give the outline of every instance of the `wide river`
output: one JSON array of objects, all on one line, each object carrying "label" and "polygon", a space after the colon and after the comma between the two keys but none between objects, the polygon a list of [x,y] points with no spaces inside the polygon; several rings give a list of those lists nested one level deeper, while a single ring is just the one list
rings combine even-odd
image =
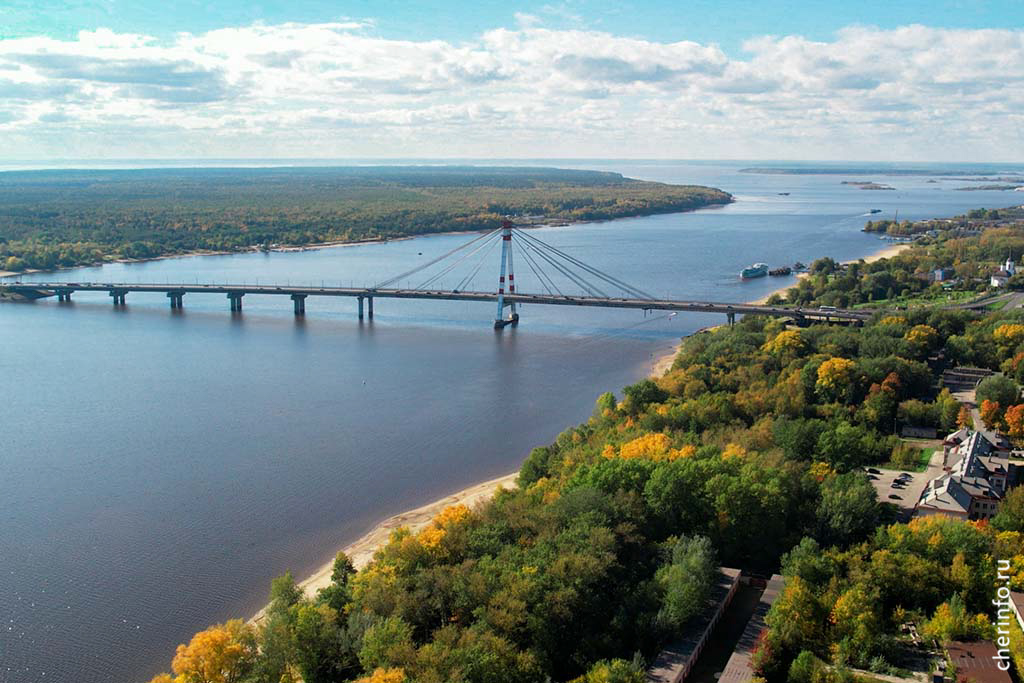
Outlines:
[{"label": "wide river", "polygon": [[[3,405],[0,409],[0,682],[131,683],[168,669],[175,645],[209,624],[254,612],[265,602],[270,579],[288,569],[301,578],[382,519],[480,481],[514,471],[529,450],[588,417],[597,394],[637,381],[678,338],[722,318],[708,315],[644,316],[641,312],[534,306],[523,309],[519,328],[493,332],[491,304],[377,300],[375,321],[358,323],[353,300],[310,298],[305,319],[296,320],[287,298],[246,296],[244,313],[232,316],[223,296],[187,295],[182,312],[171,312],[164,296],[129,294],[126,309],[115,310],[105,294],[76,293],[72,303],[1,304]],[[793,280],[780,277],[740,283],[737,271],[754,261],[783,265],[827,255],[844,260],[870,255],[887,244],[860,231],[870,207],[908,219],[952,215],[977,206],[1007,206],[1022,196],[1009,192],[954,190],[970,183],[913,176],[740,174],[741,163],[595,162],[575,166],[618,171],[634,178],[713,185],[735,194],[737,202],[725,208],[537,230],[532,234],[656,296],[721,301],[749,301]],[[468,235],[443,235],[379,244],[288,253],[192,257],[37,275],[34,279],[80,281],[321,283],[368,285],[428,260],[470,239]],[[472,284],[481,289],[496,286],[497,251]],[[874,180],[892,185],[896,191],[864,191],[841,180]],[[519,290],[540,291],[524,263],[518,263]]]}]

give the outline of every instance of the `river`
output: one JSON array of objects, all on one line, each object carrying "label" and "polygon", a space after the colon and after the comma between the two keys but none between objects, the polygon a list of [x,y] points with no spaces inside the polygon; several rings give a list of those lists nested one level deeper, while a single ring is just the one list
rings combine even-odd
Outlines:
[{"label": "river", "polygon": [[[460,302],[377,300],[375,321],[357,322],[354,300],[309,298],[305,319],[295,319],[287,298],[246,296],[244,313],[232,316],[222,296],[187,295],[182,312],[172,312],[163,296],[130,294],[125,309],[114,309],[105,294],[75,293],[73,303],[0,304],[4,404],[0,412],[0,682],[139,682],[168,667],[175,645],[211,623],[252,613],[265,602],[270,579],[288,569],[302,578],[381,519],[482,480],[513,471],[529,450],[589,416],[596,395],[636,381],[679,337],[723,319],[712,315],[646,316],[637,311],[528,306],[517,329],[492,330],[493,306]],[[737,195],[736,204],[696,212],[538,229],[532,234],[656,296],[746,302],[793,280],[738,281],[737,272],[754,261],[781,265],[825,256],[849,260],[873,253],[886,244],[860,231],[870,207],[911,219],[955,214],[979,206],[1007,206],[1020,197],[1011,192],[956,192],[965,182],[920,177],[764,175],[738,172],[746,164],[727,162],[573,162],[574,167],[616,171],[643,179],[713,185]],[[189,257],[25,276],[35,280],[372,284],[468,241],[467,235],[442,235],[377,244],[284,253]],[[841,180],[879,180],[897,191],[864,191]],[[497,253],[473,284],[493,287]],[[524,265],[518,264],[520,291],[536,290]]]}]

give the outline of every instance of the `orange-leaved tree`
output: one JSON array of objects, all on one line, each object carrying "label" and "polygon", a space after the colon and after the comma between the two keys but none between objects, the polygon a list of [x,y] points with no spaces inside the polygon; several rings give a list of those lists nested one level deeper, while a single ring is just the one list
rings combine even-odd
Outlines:
[{"label": "orange-leaved tree", "polygon": [[990,428],[997,428],[1001,422],[1002,414],[1000,403],[986,399],[982,403],[980,409],[981,420]]}]

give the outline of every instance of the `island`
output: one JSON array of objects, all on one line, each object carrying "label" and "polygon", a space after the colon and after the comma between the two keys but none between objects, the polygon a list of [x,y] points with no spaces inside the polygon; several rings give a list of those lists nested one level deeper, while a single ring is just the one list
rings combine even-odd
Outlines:
[{"label": "island", "polygon": [[878,183],[871,181],[842,181],[842,185],[848,185],[855,186],[863,190],[895,190],[895,188],[891,186]]},{"label": "island", "polygon": [[25,171],[0,173],[0,270],[46,269],[206,252],[226,252],[393,239],[422,234],[493,229],[507,215],[526,225],[588,221],[687,211],[732,202],[732,195],[714,188],[640,181],[609,172],[526,167],[420,166],[368,166],[364,167],[244,168]]}]

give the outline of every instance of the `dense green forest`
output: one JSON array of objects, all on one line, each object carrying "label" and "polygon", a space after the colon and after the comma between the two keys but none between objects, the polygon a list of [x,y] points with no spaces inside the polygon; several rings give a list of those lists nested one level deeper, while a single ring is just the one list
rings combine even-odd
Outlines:
[{"label": "dense green forest", "polygon": [[690,210],[731,201],[731,195],[712,188],[670,185],[628,179],[616,173],[540,168],[492,167],[380,167],[232,169],[173,169],[117,171],[49,171],[0,173],[0,270],[49,269],[121,258],[146,258],[202,250],[231,251],[267,244],[300,245],[337,241],[357,241],[441,232],[495,228],[504,216],[544,216],[546,220],[593,220]]},{"label": "dense green forest", "polygon": [[[337,559],[332,585],[313,598],[303,597],[289,574],[274,582],[268,618],[256,628],[234,621],[212,627],[179,648],[170,673],[155,681],[225,680],[277,683],[282,680],[412,682],[642,681],[644,665],[695,615],[708,588],[711,568],[719,563],[765,573],[782,568],[794,578],[773,614],[770,638],[758,652],[758,664],[769,681],[785,681],[794,660],[811,669],[825,662],[886,670],[896,665],[887,658],[906,612],[967,637],[986,632],[977,614],[992,614],[979,596],[992,570],[994,548],[1024,561],[1022,536],[1005,536],[966,522],[894,524],[894,510],[879,502],[862,466],[900,460],[908,449],[892,432],[903,420],[952,430],[965,419],[959,403],[939,385],[928,359],[941,349],[957,361],[995,368],[1024,353],[1024,334],[1008,335],[1005,328],[1020,329],[1021,314],[923,310],[877,318],[861,329],[819,325],[797,330],[780,321],[756,317],[687,339],[668,374],[598,397],[592,418],[531,453],[522,466],[517,490],[505,491],[475,510],[452,506],[423,532],[397,531],[368,567],[356,573],[343,555]],[[195,674],[213,660],[228,677],[199,679]]]}]

